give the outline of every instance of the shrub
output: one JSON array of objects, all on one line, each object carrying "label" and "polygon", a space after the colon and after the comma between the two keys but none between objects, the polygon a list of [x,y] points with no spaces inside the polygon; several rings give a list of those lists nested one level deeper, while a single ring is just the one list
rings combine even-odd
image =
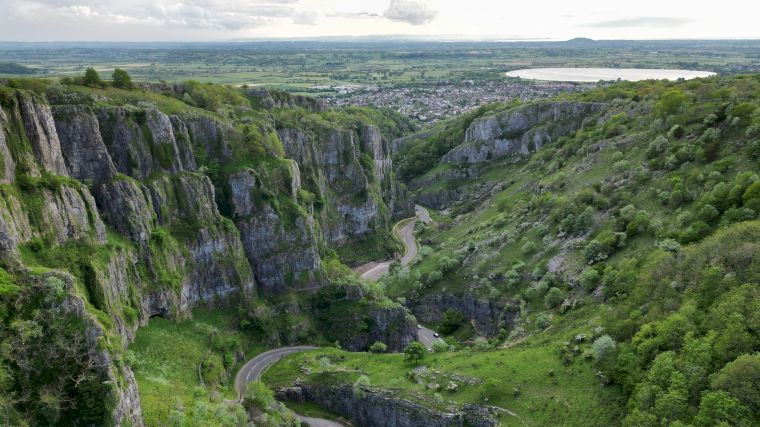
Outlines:
[{"label": "shrub", "polygon": [[449,309],[444,312],[443,317],[440,328],[441,332],[445,334],[449,334],[455,331],[463,324],[465,319],[462,313],[457,310],[453,309]]},{"label": "shrub", "polygon": [[87,68],[82,81],[85,86],[96,87],[104,87],[104,83],[97,72],[94,68]]},{"label": "shrub", "polygon": [[444,342],[440,341],[436,341],[432,346],[432,349],[434,353],[441,353],[448,352],[449,350],[449,345]]},{"label": "shrub", "polygon": [[592,350],[594,357],[597,361],[602,361],[606,358],[613,352],[616,347],[615,341],[608,335],[605,335],[595,340],[592,346]]},{"label": "shrub", "polygon": [[659,156],[667,151],[669,144],[668,139],[661,135],[649,144],[646,155],[651,159]]},{"label": "shrub", "polygon": [[419,341],[414,341],[407,346],[404,351],[405,356],[405,360],[412,361],[416,364],[424,358],[427,351],[423,345]]},{"label": "shrub", "polygon": [[595,289],[601,279],[601,276],[597,270],[593,268],[586,268],[581,274],[578,279],[580,284],[586,291],[590,292]]},{"label": "shrub", "polygon": [[534,242],[528,241],[521,247],[521,251],[523,255],[529,255],[535,252],[537,248]]},{"label": "shrub", "polygon": [[371,353],[385,353],[387,350],[387,345],[381,341],[377,341],[371,345],[369,349]]},{"label": "shrub", "polygon": [[551,324],[549,315],[545,313],[539,313],[536,318],[536,324],[541,330],[548,328]]},{"label": "shrub", "polygon": [[354,397],[358,398],[365,397],[366,393],[370,386],[370,379],[366,375],[362,375],[357,378],[352,387]]},{"label": "shrub", "polygon": [[565,297],[565,293],[559,288],[553,287],[548,292],[544,298],[544,301],[547,308],[554,308],[561,304]]},{"label": "shrub", "polygon": [[117,88],[128,90],[132,90],[134,87],[130,75],[124,70],[116,68],[112,75],[112,85]]},{"label": "shrub", "polygon": [[686,132],[685,128],[683,126],[679,125],[674,125],[670,130],[668,133],[668,137],[676,139],[680,139],[684,137]]},{"label": "shrub", "polygon": [[426,284],[430,285],[434,284],[441,280],[443,276],[441,272],[437,270],[433,270],[427,275],[426,280]]}]

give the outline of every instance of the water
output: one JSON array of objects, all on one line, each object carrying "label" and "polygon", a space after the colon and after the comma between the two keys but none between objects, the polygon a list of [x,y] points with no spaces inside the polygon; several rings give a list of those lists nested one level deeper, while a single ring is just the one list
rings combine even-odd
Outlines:
[{"label": "water", "polygon": [[619,80],[636,81],[653,79],[658,80],[664,79],[675,80],[682,78],[687,80],[696,78],[709,77],[717,73],[703,71],[665,69],[627,69],[605,68],[536,68],[511,71],[506,73],[508,77],[519,77],[524,79],[535,80],[577,82],[591,82]]}]

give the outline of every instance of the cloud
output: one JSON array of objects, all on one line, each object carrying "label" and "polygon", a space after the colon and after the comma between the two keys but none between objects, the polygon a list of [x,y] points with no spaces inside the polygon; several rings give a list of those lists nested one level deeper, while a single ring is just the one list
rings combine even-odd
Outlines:
[{"label": "cloud", "polygon": [[690,20],[684,18],[668,17],[638,17],[634,18],[603,21],[586,24],[584,27],[601,28],[632,28],[636,27],[657,28],[661,28],[680,27],[690,22]]},{"label": "cloud", "polygon": [[326,15],[327,17],[334,18],[345,18],[354,19],[375,18],[382,18],[381,14],[370,12],[335,12]]},{"label": "cloud", "polygon": [[438,12],[432,9],[424,2],[420,0],[391,0],[390,5],[383,15],[386,19],[403,22],[413,25],[423,25],[429,23],[437,16]]},{"label": "cloud", "polygon": [[221,0],[135,0],[128,2],[116,0],[0,0],[0,4],[7,1],[8,15],[31,22],[38,21],[42,18],[86,21],[87,22],[122,24],[139,24],[153,26],[166,26],[185,29],[240,30],[275,23],[279,20],[290,19],[298,23],[314,23],[316,16],[313,12],[302,12],[293,7],[300,0],[244,0],[236,2]]},{"label": "cloud", "polygon": [[302,25],[317,25],[317,21],[318,15],[315,11],[305,11],[303,12],[297,12],[292,15],[292,19],[295,24]]}]

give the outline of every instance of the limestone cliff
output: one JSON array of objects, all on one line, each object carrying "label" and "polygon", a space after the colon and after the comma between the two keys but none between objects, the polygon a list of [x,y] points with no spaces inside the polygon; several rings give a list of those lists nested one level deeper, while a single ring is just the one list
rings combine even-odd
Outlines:
[{"label": "limestone cliff", "polygon": [[[4,89],[0,98],[0,273],[31,284],[45,282],[31,266],[65,278],[68,311],[83,320],[84,346],[98,366],[94,375],[108,387],[107,398],[94,405],[94,424],[143,425],[133,373],[117,357],[134,338],[136,330],[154,316],[185,317],[194,307],[246,302],[259,295],[320,288],[328,283],[322,264],[322,255],[332,247],[389,228],[394,215],[405,215],[413,208],[403,188],[395,186],[387,144],[377,127],[367,125],[351,130],[332,125],[329,135],[317,138],[307,129],[275,129],[275,121],[250,123],[196,110],[169,115],[144,102],[124,104],[75,92],[54,94],[52,107],[46,97],[22,90]],[[376,340],[386,341],[393,349],[401,349],[415,336],[414,319],[401,307],[384,307],[374,303],[366,313],[370,326],[358,334],[336,335],[348,348],[363,349]],[[303,101],[281,99],[280,107],[299,107]],[[82,375],[90,368],[74,366]]]},{"label": "limestone cliff", "polygon": [[357,131],[347,130],[331,127],[304,130],[288,128],[282,128],[278,130],[287,157],[294,159],[299,164],[304,188],[315,194],[321,203],[317,215],[325,239],[332,244],[340,244],[363,237],[379,228],[387,228],[393,219],[413,215],[413,205],[393,178],[392,163],[387,143],[375,126],[361,126]]},{"label": "limestone cliff", "polygon": [[303,382],[296,383],[293,387],[287,387],[276,390],[278,399],[300,403],[311,402],[337,413],[351,420],[356,426],[421,427],[488,427],[498,425],[497,409],[476,405],[466,405],[460,409],[441,412],[430,409],[408,400],[401,399],[389,392],[369,390],[357,396],[350,384],[334,384],[334,381],[326,381],[325,384],[315,384]]},{"label": "limestone cliff", "polygon": [[466,130],[464,142],[453,149],[442,158],[442,162],[457,164],[479,163],[511,157],[527,156],[547,144],[580,128],[584,118],[601,110],[605,104],[574,102],[537,102],[514,108],[502,113],[476,119]]}]

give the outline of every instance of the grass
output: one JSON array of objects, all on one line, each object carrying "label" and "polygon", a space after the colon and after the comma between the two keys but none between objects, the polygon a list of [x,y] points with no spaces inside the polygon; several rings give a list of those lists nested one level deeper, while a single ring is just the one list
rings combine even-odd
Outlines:
[{"label": "grass", "polygon": [[[233,312],[222,310],[195,310],[191,319],[177,322],[157,317],[152,319],[148,325],[138,330],[135,341],[129,348],[127,358],[134,371],[137,381],[146,425],[158,425],[164,421],[175,401],[179,400],[186,406],[190,406],[201,383],[199,377],[199,365],[207,361],[211,364],[223,361],[225,355],[221,348],[210,344],[211,333],[216,330],[216,335],[237,340],[240,344],[239,350],[245,355],[242,361],[246,361],[265,350],[265,346],[253,342],[237,329],[236,317]],[[206,370],[213,375],[204,375],[205,388],[209,393],[212,406],[224,406],[223,399],[235,399],[234,382],[235,373],[243,363],[236,363],[217,373],[212,369]]]},{"label": "grass", "polygon": [[[622,414],[622,393],[617,386],[604,386],[596,376],[596,369],[592,362],[576,356],[570,365],[563,365],[556,343],[571,339],[578,333],[593,334],[592,328],[588,323],[577,320],[592,317],[591,310],[581,310],[560,320],[552,327],[508,348],[499,348],[481,351],[471,350],[426,355],[419,365],[427,367],[427,373],[417,382],[410,380],[409,374],[415,369],[415,365],[405,361],[402,354],[388,354],[350,353],[331,348],[291,356],[278,363],[265,373],[263,381],[272,387],[290,385],[296,378],[322,383],[350,383],[363,374],[368,376],[373,387],[393,391],[394,395],[438,409],[453,409],[467,403],[478,403],[495,406],[511,411],[515,416],[503,415],[501,422],[506,425],[556,425],[599,426],[616,424]],[[435,402],[435,392],[427,386],[432,383],[438,383],[445,403]],[[325,373],[319,372],[323,365],[319,360],[327,357],[331,362]],[[445,390],[450,382],[456,383],[459,389],[454,392]],[[311,369],[311,374],[304,374],[303,365]],[[588,348],[589,343],[580,344],[580,350]]]},{"label": "grass", "polygon": [[345,419],[338,414],[323,408],[315,404],[308,402],[286,402],[286,406],[298,414],[304,416],[308,417],[326,419],[338,421],[345,421]]}]

